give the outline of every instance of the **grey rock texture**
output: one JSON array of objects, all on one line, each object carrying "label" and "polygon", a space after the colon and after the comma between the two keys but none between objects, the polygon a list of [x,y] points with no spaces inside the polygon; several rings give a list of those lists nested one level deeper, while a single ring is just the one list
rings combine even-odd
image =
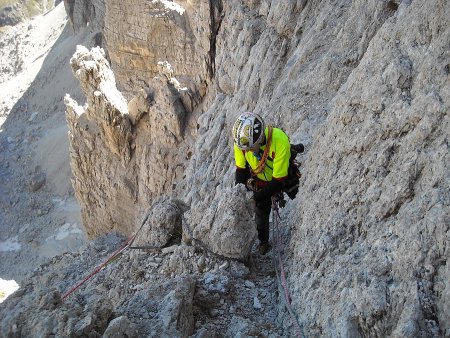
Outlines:
[{"label": "grey rock texture", "polygon": [[75,32],[79,32],[88,25],[89,25],[91,31],[97,31],[100,33],[104,27],[105,15],[105,0],[64,0],[64,5],[73,29]]},{"label": "grey rock texture", "polygon": [[446,68],[450,59],[448,18],[450,7],[446,2],[432,1],[425,6],[418,2],[402,3],[393,17],[386,21],[373,38],[359,63],[335,97],[326,121],[318,132],[306,163],[303,193],[296,202],[298,209],[294,214],[297,229],[291,247],[295,256],[303,259],[293,261],[291,282],[295,285],[296,303],[301,314],[311,310],[308,303],[323,309],[307,316],[312,333],[318,334],[324,328],[325,318],[332,314],[324,309],[332,309],[338,335],[358,334],[362,336],[389,335],[403,337],[444,335],[448,328],[445,308],[449,301],[445,291],[448,286],[446,262],[448,258],[449,231],[449,163],[448,141],[449,133],[450,83]]},{"label": "grey rock texture", "polygon": [[[255,333],[264,334],[264,329],[256,325],[251,321],[247,319],[238,316],[234,316],[231,320],[230,324],[224,336],[228,338],[237,338],[250,337],[255,335]],[[276,338],[275,334],[273,337]]]},{"label": "grey rock texture", "polygon": [[91,52],[81,46],[71,61],[74,74],[79,79],[87,100],[86,104],[83,108],[68,96],[65,100],[68,108],[67,117],[70,133],[71,163],[74,178],[73,183],[78,198],[82,205],[82,217],[89,236],[94,236],[114,229],[128,234],[140,225],[141,214],[149,208],[153,199],[163,193],[167,195],[177,187],[175,183],[184,174],[186,145],[179,145],[184,138],[185,118],[187,114],[178,91],[163,78],[153,79],[154,86],[142,92],[128,104],[126,100],[116,88],[114,77],[102,49],[94,48]]},{"label": "grey rock texture", "polygon": [[130,322],[126,316],[121,316],[111,320],[108,326],[103,334],[103,338],[123,338],[121,337],[132,338],[137,337],[137,331]]},{"label": "grey rock texture", "polygon": [[176,237],[181,238],[182,230],[182,214],[185,210],[183,205],[181,202],[168,199],[159,199],[154,202],[148,213],[148,217],[141,230],[138,234],[133,245],[139,246],[140,245],[145,245],[158,247],[162,247],[168,244],[170,240]]},{"label": "grey rock texture", "polygon": [[235,188],[223,188],[220,185],[210,190],[216,190],[216,194],[212,196],[209,191],[204,191],[205,199],[199,198],[197,202],[192,204],[191,209],[187,213],[187,222],[186,227],[192,227],[187,231],[182,232],[186,240],[192,237],[208,247],[211,251],[224,256],[241,260],[247,260],[256,237],[256,229],[253,219],[253,206],[251,202],[251,196],[246,196],[246,189],[242,184]]},{"label": "grey rock texture", "polygon": [[[448,303],[445,261],[448,257],[449,185],[448,175],[449,47],[448,2],[434,1],[425,5],[420,2],[336,2],[328,1],[283,3],[274,1],[248,2],[235,1],[224,5],[225,16],[217,40],[216,76],[219,93],[199,121],[206,120],[205,128],[200,130],[188,176],[189,186],[205,190],[207,183],[197,172],[211,173],[222,160],[219,156],[208,157],[208,153],[219,153],[237,114],[244,110],[253,110],[263,115],[268,121],[286,129],[294,142],[301,140],[307,144],[307,156],[304,160],[303,187],[297,199],[288,206],[288,227],[294,229],[289,256],[289,283],[293,292],[293,304],[307,336],[437,336],[448,331],[445,309]],[[231,180],[231,174],[212,175],[211,180]],[[203,139],[220,141],[206,145]],[[437,297],[433,291],[436,286],[440,291]]]},{"label": "grey rock texture", "polygon": [[[132,227],[136,210],[131,207],[136,199],[135,178],[127,176],[126,166],[130,161],[131,155],[132,130],[128,115],[127,102],[114,86],[114,75],[110,70],[101,49],[97,48],[91,54],[86,48],[78,48],[76,55],[71,61],[72,69],[80,81],[83,90],[87,98],[87,105],[84,109],[68,96],[64,99],[68,107],[67,116],[70,134],[71,163],[74,173],[73,184],[78,200],[82,201],[82,205],[97,206],[92,210],[82,209],[83,221],[90,236],[104,232],[103,226],[112,218],[115,222],[108,228]],[[91,229],[90,224],[97,224],[96,229]],[[116,199],[120,194],[124,196],[121,200]],[[91,109],[97,105],[102,108]],[[114,217],[110,217],[110,213],[115,213]],[[94,173],[95,180],[91,179]],[[110,163],[115,163],[111,168]]]},{"label": "grey rock texture", "polygon": [[103,33],[111,63],[119,84],[119,88],[128,92],[134,92],[139,88],[146,85],[155,75],[159,74],[157,63],[161,61],[167,61],[174,67],[176,77],[191,89],[191,94],[197,102],[200,97],[204,95],[214,68],[214,60],[215,46],[212,42],[220,22],[220,1],[197,1],[193,2],[184,0],[175,2],[167,1],[149,1],[137,3],[133,1],[113,0],[106,3],[105,29]]},{"label": "grey rock texture", "polygon": [[23,15],[20,10],[18,4],[13,4],[15,5],[10,5],[2,7],[0,10],[0,25],[1,27],[6,26],[13,26],[23,21]]},{"label": "grey rock texture", "polygon": [[[0,330],[2,337],[47,337],[53,335],[60,337],[187,337],[194,336],[211,337],[217,331],[225,334],[234,315],[228,312],[230,308],[241,317],[246,318],[254,334],[275,337],[282,336],[280,330],[266,323],[274,322],[275,295],[275,285],[266,283],[269,279],[255,280],[256,288],[270,285],[265,302],[267,311],[263,313],[252,308],[253,291],[246,288],[243,279],[234,277],[228,268],[215,271],[215,266],[224,264],[224,260],[217,257],[207,257],[195,247],[177,246],[176,252],[151,251],[125,251],[120,257],[100,271],[67,298],[63,299],[64,294],[80,281],[91,273],[102,263],[122,244],[125,238],[107,234],[96,239],[77,253],[68,253],[54,258],[34,271],[24,282],[20,289],[0,305]],[[190,269],[203,256],[205,273]],[[177,272],[167,276],[167,266],[177,261]],[[181,261],[181,252],[185,253]],[[162,263],[155,266],[154,262]],[[263,266],[268,264],[268,259]]]},{"label": "grey rock texture", "polygon": [[[103,120],[105,101],[90,100],[90,109],[100,115],[93,118],[100,133],[95,142],[103,142],[100,165],[94,172],[99,175],[113,167],[115,174],[103,179],[87,174],[80,182],[110,182],[85,191],[100,191],[106,195],[88,203],[79,198],[85,210],[85,222],[91,234],[103,233],[110,227],[126,233],[135,228],[140,211],[160,194],[183,196],[191,208],[186,217],[194,238],[200,239],[217,253],[238,257],[228,241],[227,224],[246,218],[250,230],[251,212],[245,205],[245,192],[233,187],[233,170],[230,130],[236,116],[249,109],[260,114],[269,122],[286,130],[294,143],[300,141],[306,144],[300,194],[282,213],[287,272],[294,310],[306,336],[383,337],[426,337],[447,336],[449,331],[448,261],[449,255],[449,126],[450,4],[447,0],[413,1],[309,1],[231,0],[220,5],[180,2],[186,9],[185,15],[164,7],[163,1],[130,6],[123,2],[107,5],[105,23],[108,54],[121,87],[128,91],[149,87],[161,96],[152,103],[150,91],[141,92],[141,97],[129,103],[138,110],[127,115],[125,109],[118,114],[118,121],[129,121],[131,138],[114,130]],[[157,74],[158,60],[171,63],[194,99],[190,109],[164,80],[151,84],[151,78]],[[170,259],[159,267],[168,277],[186,271],[203,271],[201,258],[187,260],[195,251],[181,247],[173,251]],[[111,177],[125,177],[132,183],[134,200],[117,190],[122,184],[113,184]],[[214,319],[222,308],[209,309],[220,295],[209,298],[200,291],[198,301]],[[279,320],[287,337],[293,333],[289,317],[280,306]],[[218,31],[212,28],[217,17],[211,8],[220,8],[222,20]],[[113,29],[118,13],[126,13],[126,23]],[[176,107],[165,102],[178,101],[186,114],[179,114]],[[253,292],[247,297],[253,310],[253,299],[261,297]],[[189,42],[178,40],[179,35],[167,32],[183,32]],[[154,116],[157,124],[145,124],[146,116]],[[241,210],[232,210],[239,195],[241,199]],[[156,106],[167,109],[168,114],[150,110]],[[184,157],[175,165],[176,150]],[[140,20],[138,13],[146,13],[148,20]],[[141,141],[150,139],[151,151]],[[159,167],[152,167],[154,157],[159,160]],[[81,142],[76,149],[90,149]],[[84,131],[72,129],[74,137]],[[152,43],[146,34],[154,32]],[[129,40],[128,31],[138,37]],[[98,229],[92,225],[99,220],[101,225]],[[159,175],[162,162],[165,174]],[[177,265],[182,257],[188,261]]]}]

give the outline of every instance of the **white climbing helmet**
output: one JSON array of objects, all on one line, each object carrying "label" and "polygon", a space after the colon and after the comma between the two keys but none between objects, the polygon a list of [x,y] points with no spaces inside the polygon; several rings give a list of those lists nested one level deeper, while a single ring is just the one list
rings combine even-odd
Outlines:
[{"label": "white climbing helmet", "polygon": [[237,146],[239,148],[243,150],[249,150],[256,145],[260,144],[263,139],[264,132],[265,128],[265,124],[263,119],[257,114],[250,112],[245,112],[239,116],[234,124],[233,129],[233,136],[234,142]]}]

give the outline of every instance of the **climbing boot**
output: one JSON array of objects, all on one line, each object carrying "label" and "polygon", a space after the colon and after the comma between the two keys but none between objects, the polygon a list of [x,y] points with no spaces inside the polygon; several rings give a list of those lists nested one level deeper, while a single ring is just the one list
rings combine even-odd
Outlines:
[{"label": "climbing boot", "polygon": [[271,246],[268,241],[266,242],[261,242],[259,247],[259,251],[260,255],[264,255],[268,252],[270,251],[271,247]]}]

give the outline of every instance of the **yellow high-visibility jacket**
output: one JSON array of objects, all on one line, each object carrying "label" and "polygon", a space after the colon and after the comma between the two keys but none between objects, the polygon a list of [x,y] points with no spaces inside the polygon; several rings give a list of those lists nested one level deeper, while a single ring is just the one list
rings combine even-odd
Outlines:
[{"label": "yellow high-visibility jacket", "polygon": [[[288,175],[289,162],[291,154],[290,149],[290,142],[288,137],[280,128],[272,128],[272,139],[264,171],[257,175],[257,178],[263,181],[269,182],[273,179],[280,181],[284,180]],[[240,169],[245,169],[247,162],[252,170],[256,170],[259,166],[259,161],[252,151],[244,151],[240,149],[234,144],[234,154],[236,167]],[[262,145],[260,148],[260,154],[262,155],[267,145]],[[268,127],[266,127],[265,131],[266,141],[268,137]]]}]

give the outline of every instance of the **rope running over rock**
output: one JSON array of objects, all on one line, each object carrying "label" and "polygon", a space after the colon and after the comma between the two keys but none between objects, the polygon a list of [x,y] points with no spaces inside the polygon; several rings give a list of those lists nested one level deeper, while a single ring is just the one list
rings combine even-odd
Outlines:
[{"label": "rope running over rock", "polygon": [[141,230],[148,219],[150,215],[149,213],[145,218],[137,232],[132,236],[128,238],[122,246],[118,249],[101,264],[90,274],[77,284],[68,291],[62,295],[62,300],[64,300],[70,295],[74,292],[86,282],[99,272],[104,269],[107,265],[111,263],[120,257],[125,250],[130,247],[136,238],[137,235]]},{"label": "rope running over rock", "polygon": [[[275,246],[276,254],[274,253],[272,257],[273,263],[276,273],[279,288],[284,297],[282,297],[284,304],[287,309],[289,313],[296,332],[296,337],[300,338],[305,336],[303,330],[291,305],[291,299],[287,282],[286,273],[284,268],[282,255],[281,250],[281,238],[279,226],[281,222],[281,217],[279,211],[278,200],[276,196],[272,196],[272,204],[273,226],[272,230],[273,232],[273,238]],[[279,264],[279,270],[277,264],[277,260]]]}]

